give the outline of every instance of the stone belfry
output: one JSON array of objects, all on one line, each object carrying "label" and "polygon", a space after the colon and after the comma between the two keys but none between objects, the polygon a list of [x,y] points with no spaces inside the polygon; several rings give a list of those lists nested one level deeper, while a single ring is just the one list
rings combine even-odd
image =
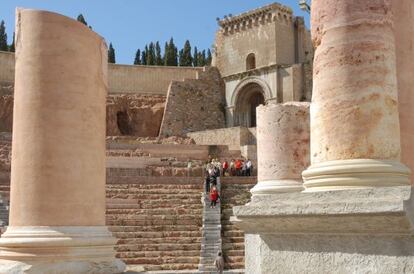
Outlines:
[{"label": "stone belfry", "polygon": [[[284,193],[267,192],[253,193],[252,201],[247,205],[234,208],[235,222],[246,232],[246,273],[414,273],[414,203],[410,181],[410,169],[400,162],[400,155],[404,155],[402,161],[411,167],[413,157],[408,137],[413,127],[405,112],[412,110],[413,104],[409,92],[414,80],[411,74],[405,73],[404,69],[411,68],[414,61],[412,37],[414,2],[407,0],[396,1],[386,0],[361,1],[357,0],[312,0],[312,37],[315,48],[313,97],[310,109],[310,166],[302,173],[304,181],[304,191]],[[258,158],[260,163],[261,153],[270,153],[258,149]],[[402,96],[406,101],[399,103],[397,98]],[[400,134],[404,139],[401,147]],[[278,163],[281,167],[287,163]]]},{"label": "stone belfry", "polygon": [[115,258],[114,245],[116,241],[105,225],[105,105],[107,90],[107,48],[103,39],[84,25],[66,17],[50,12],[26,9],[18,9],[16,13],[16,61],[11,184],[11,202],[9,227],[0,239],[0,273],[118,273],[124,271],[124,264]]}]

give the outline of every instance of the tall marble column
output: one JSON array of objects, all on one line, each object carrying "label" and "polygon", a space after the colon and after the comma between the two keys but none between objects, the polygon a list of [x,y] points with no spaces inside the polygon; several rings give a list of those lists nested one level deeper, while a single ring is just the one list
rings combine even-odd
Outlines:
[{"label": "tall marble column", "polygon": [[[414,44],[414,2],[411,0],[401,0],[397,1],[392,1],[394,17],[394,29],[396,45],[397,74],[398,88],[398,96],[401,139],[401,161],[405,164],[412,170],[414,170],[414,113],[413,109],[414,107],[414,79],[413,75],[414,67],[414,52],[413,48]],[[411,179],[414,179],[414,173],[412,173]]]},{"label": "tall marble column", "polygon": [[[306,191],[254,196],[248,205],[233,208],[234,220],[245,232],[246,262],[246,273],[412,273],[414,268],[414,201],[409,180],[409,170],[399,162],[400,152],[400,133],[398,113],[394,36],[392,26],[393,19],[390,0],[312,0],[312,28],[316,50],[314,70],[314,97],[311,106],[311,167],[303,173]],[[412,48],[408,52],[412,55]]]},{"label": "tall marble column", "polygon": [[314,0],[312,4],[312,28],[313,42],[316,47],[313,78],[314,88],[311,109],[311,167],[303,172],[304,186],[311,191],[381,186],[409,185],[409,169],[400,163],[400,136],[395,55],[395,42],[392,24],[393,20],[390,0],[376,0],[368,1]]},{"label": "tall marble column", "polygon": [[107,91],[107,48],[103,39],[84,25],[66,17],[50,12],[25,9],[18,9],[16,13],[16,60],[11,187],[10,225],[0,239],[0,273],[116,273],[124,271],[124,264],[115,258],[114,248],[115,240],[105,225],[105,103]]},{"label": "tall marble column", "polygon": [[309,103],[290,102],[283,104],[271,104],[257,107],[257,140],[258,174],[258,183],[251,191],[253,195],[264,194],[270,194],[280,192],[302,191],[303,187],[301,173],[309,164]]}]

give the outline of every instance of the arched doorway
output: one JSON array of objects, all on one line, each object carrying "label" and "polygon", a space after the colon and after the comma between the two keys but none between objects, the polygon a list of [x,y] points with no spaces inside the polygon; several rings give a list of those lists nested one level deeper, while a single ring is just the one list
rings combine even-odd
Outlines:
[{"label": "arched doorway", "polygon": [[265,103],[264,91],[260,85],[256,83],[249,83],[240,90],[236,103],[235,110],[235,126],[256,127],[257,122],[256,119],[256,107],[260,105]]}]

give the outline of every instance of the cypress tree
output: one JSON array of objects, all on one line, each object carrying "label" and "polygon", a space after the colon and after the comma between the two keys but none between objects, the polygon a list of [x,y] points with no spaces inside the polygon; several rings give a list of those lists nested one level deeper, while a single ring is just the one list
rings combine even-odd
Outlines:
[{"label": "cypress tree", "polygon": [[111,63],[116,63],[115,52],[114,48],[113,47],[113,46],[111,42],[108,50],[108,62]]},{"label": "cypress tree", "polygon": [[[147,62],[146,53],[144,49],[141,54],[141,64],[143,65],[147,65]],[[147,46],[146,47],[147,49]]]},{"label": "cypress tree", "polygon": [[165,42],[164,51],[164,56],[163,58],[164,66],[167,66],[167,61],[168,57],[167,57],[169,54],[169,46],[167,42]]},{"label": "cypress tree", "polygon": [[165,65],[170,66],[177,66],[178,62],[177,57],[177,48],[174,43],[173,38],[171,38],[167,46],[167,50],[165,54]]},{"label": "cypress tree", "polygon": [[210,49],[207,50],[206,64],[207,66],[211,66],[212,60],[212,54]]},{"label": "cypress tree", "polygon": [[206,52],[204,49],[203,51],[199,53],[199,66],[205,66],[206,64]]},{"label": "cypress tree", "polygon": [[178,62],[179,66],[184,66],[185,62],[184,57],[184,51],[182,48],[179,52],[178,57],[179,61]]},{"label": "cypress tree", "polygon": [[0,24],[0,51],[8,51],[9,48],[7,42],[7,34],[5,28],[5,22],[2,20]]},{"label": "cypress tree", "polygon": [[141,52],[139,48],[136,53],[134,61],[134,65],[141,65]]},{"label": "cypress tree", "polygon": [[197,47],[194,47],[193,60],[193,65],[194,67],[198,67],[198,51]]},{"label": "cypress tree", "polygon": [[178,48],[173,44],[173,53],[172,57],[173,55],[172,61],[173,59],[173,66],[178,66]]},{"label": "cypress tree", "polygon": [[147,65],[155,65],[156,60],[155,59],[155,47],[153,42],[152,41],[149,45],[147,55]]},{"label": "cypress tree", "polygon": [[13,32],[13,38],[12,42],[9,47],[9,51],[11,52],[15,52],[15,32]]},{"label": "cypress tree", "polygon": [[77,18],[77,22],[78,21],[82,23],[87,26],[88,26],[88,25],[83,15],[84,14],[79,14]]},{"label": "cypress tree", "polygon": [[161,54],[161,50],[159,42],[157,41],[155,45],[155,53],[156,65],[161,66],[163,65],[163,59]]},{"label": "cypress tree", "polygon": [[190,40],[186,40],[185,45],[184,43],[184,48],[182,50],[182,56],[183,54],[182,61],[182,65],[180,63],[180,66],[187,66],[192,66],[193,59],[191,53],[191,45],[189,41]]}]

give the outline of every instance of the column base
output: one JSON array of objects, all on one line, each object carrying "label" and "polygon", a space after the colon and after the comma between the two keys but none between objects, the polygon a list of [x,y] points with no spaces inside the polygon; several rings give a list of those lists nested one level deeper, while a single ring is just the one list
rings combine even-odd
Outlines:
[{"label": "column base", "polygon": [[388,160],[360,159],[351,159],[349,160],[341,160],[331,161],[314,164],[302,173],[304,183],[305,191],[310,192],[332,190],[337,190],[357,188],[378,187],[410,185],[410,170],[400,162]]},{"label": "column base", "polygon": [[40,226],[10,226],[0,239],[0,273],[65,273],[69,274],[82,273],[98,273],[102,274],[111,273],[122,273],[125,269],[125,264],[115,257],[114,247],[116,240],[105,226],[92,226],[88,227],[82,226],[60,226],[56,227]]},{"label": "column base", "polygon": [[262,195],[278,193],[295,192],[300,192],[304,190],[302,181],[300,180],[271,180],[267,181],[261,181],[256,184],[251,190],[252,195]]},{"label": "column base", "polygon": [[255,196],[247,206],[233,207],[235,224],[245,231],[246,266],[245,273],[308,273],[312,274],[349,273],[413,273],[414,267],[414,203],[411,186],[356,189],[310,193],[289,193]]}]

